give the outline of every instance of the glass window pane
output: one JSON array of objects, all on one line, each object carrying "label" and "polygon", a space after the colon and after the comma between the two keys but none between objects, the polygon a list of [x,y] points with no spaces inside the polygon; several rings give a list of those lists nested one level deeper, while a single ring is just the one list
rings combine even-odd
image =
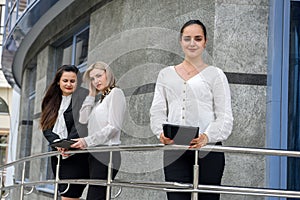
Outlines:
[{"label": "glass window pane", "polygon": [[7,145],[6,147],[7,143],[7,135],[0,135],[0,145],[1,143],[0,148],[0,166],[6,164],[6,155]]},{"label": "glass window pane", "polygon": [[27,6],[27,0],[20,0],[19,3],[18,7],[19,6],[18,12],[19,10],[18,14],[18,17],[20,17],[23,13],[25,10]]},{"label": "glass window pane", "polygon": [[[291,2],[290,35],[290,43],[289,66],[289,92],[288,125],[288,150],[300,151],[300,91],[300,72],[299,68],[300,54],[300,1]],[[288,160],[288,189],[295,190],[300,190],[300,170],[299,172],[300,164],[300,158],[293,158],[289,157]]]},{"label": "glass window pane", "polygon": [[76,47],[75,64],[76,66],[80,65],[86,62],[87,61],[88,49],[89,31],[89,29],[87,29],[76,37]]},{"label": "glass window pane", "polygon": [[56,48],[56,59],[57,67],[66,64],[72,64],[72,38],[70,38],[62,44]]},{"label": "glass window pane", "polygon": [[7,104],[0,96],[0,113],[9,113],[9,109]]}]

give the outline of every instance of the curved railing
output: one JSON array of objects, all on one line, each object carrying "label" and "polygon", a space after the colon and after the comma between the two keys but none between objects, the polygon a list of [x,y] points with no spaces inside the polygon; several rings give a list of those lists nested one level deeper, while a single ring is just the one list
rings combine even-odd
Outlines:
[{"label": "curved railing", "polygon": [[[111,175],[112,152],[117,151],[135,151],[178,150],[188,150],[195,151],[195,158],[198,158],[198,152],[204,151],[223,152],[227,153],[248,154],[275,156],[300,157],[300,152],[296,151],[292,151],[271,149],[254,148],[236,147],[232,147],[208,145],[200,149],[187,149],[187,146],[177,145],[134,145],[106,146],[91,148],[84,150],[80,150],[72,151],[72,153],[101,152],[110,152],[109,173],[107,180],[89,180],[85,179],[67,180],[59,180],[58,176],[59,168],[59,161],[57,167],[57,173],[54,180],[34,181],[25,181],[25,174],[26,162],[36,159],[46,158],[52,156],[56,156],[60,157],[58,152],[49,152],[27,157],[7,164],[0,167],[0,172],[11,166],[22,164],[23,165],[22,174],[22,178],[20,183],[7,186],[0,184],[0,198],[6,198],[11,190],[19,189],[20,200],[23,200],[25,195],[30,195],[37,186],[45,184],[55,184],[55,189],[54,200],[58,199],[57,189],[58,183],[86,184],[107,186],[107,199],[116,198],[121,192],[121,188],[117,194],[111,195],[111,188],[114,187],[126,188],[127,187],[139,189],[145,189],[169,192],[192,192],[192,200],[197,200],[197,193],[201,192],[227,194],[242,195],[261,196],[266,197],[270,196],[292,198],[300,198],[300,192],[280,189],[257,188],[230,186],[202,185],[198,183],[197,175],[198,167],[197,159],[195,159],[194,172],[195,175],[193,184],[185,184],[174,182],[139,181],[123,180],[117,180],[119,179],[112,180]],[[0,183],[3,182],[4,174],[2,174]]]}]

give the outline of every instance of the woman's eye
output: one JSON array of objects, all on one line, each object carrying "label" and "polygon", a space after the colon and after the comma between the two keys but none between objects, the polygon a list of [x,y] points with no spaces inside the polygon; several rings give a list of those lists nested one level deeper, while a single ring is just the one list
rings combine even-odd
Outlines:
[{"label": "woman's eye", "polygon": [[74,83],[76,82],[76,80],[72,80],[69,82]]},{"label": "woman's eye", "polygon": [[200,42],[202,41],[202,37],[200,36],[198,36],[194,38],[195,41]]},{"label": "woman's eye", "polygon": [[182,39],[186,42],[188,42],[192,39],[188,38],[184,38]]}]

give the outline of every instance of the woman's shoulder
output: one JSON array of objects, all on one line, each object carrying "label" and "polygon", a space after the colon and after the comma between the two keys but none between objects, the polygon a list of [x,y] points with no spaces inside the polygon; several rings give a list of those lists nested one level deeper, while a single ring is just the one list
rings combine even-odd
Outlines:
[{"label": "woman's shoulder", "polygon": [[113,87],[110,93],[112,94],[116,94],[124,96],[124,93],[122,89],[118,87],[114,87],[114,89]]},{"label": "woman's shoulder", "polygon": [[81,97],[85,98],[88,94],[89,93],[88,89],[84,88],[80,86],[78,86],[72,95],[72,99],[74,97]]},{"label": "woman's shoulder", "polygon": [[161,69],[160,72],[163,73],[168,72],[174,70],[174,65],[170,66],[168,66]]},{"label": "woman's shoulder", "polygon": [[157,76],[164,77],[172,75],[172,71],[176,72],[175,71],[175,70],[174,66],[168,66],[163,68],[159,71],[159,75]]},{"label": "woman's shoulder", "polygon": [[219,76],[224,74],[223,70],[221,68],[211,65],[207,66],[203,71],[204,74],[207,74],[214,77],[215,76]]},{"label": "woman's shoulder", "polygon": [[211,65],[209,66],[207,66],[202,72],[203,77],[205,77],[205,79],[209,82],[213,82],[217,79],[222,78],[220,79],[226,78],[226,76],[222,69],[218,67]]}]

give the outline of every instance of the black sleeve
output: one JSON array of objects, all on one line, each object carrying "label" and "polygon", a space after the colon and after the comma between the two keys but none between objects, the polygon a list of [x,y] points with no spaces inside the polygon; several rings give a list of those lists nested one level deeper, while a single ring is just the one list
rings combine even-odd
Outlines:
[{"label": "black sleeve", "polygon": [[43,133],[45,137],[48,141],[50,143],[52,143],[54,140],[59,139],[60,139],[58,135],[52,132],[52,129],[46,129],[48,130],[44,130]]}]

